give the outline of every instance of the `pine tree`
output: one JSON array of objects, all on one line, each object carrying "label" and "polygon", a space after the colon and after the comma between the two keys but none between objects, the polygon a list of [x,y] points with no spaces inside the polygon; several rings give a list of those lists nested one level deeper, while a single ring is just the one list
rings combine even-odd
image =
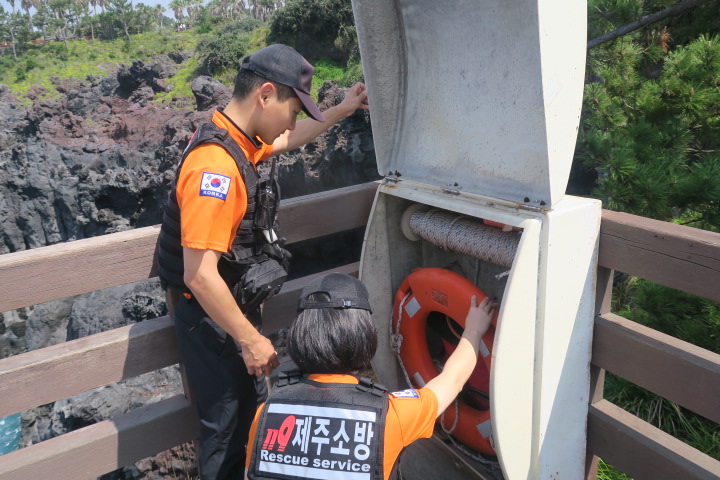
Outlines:
[{"label": "pine tree", "polygon": [[604,201],[606,208],[669,221],[676,219],[707,229],[720,229],[720,35],[702,35],[687,45],[668,48],[667,38],[661,30],[657,35],[641,33],[599,46],[589,52],[588,65],[588,80],[584,96],[584,111],[576,154],[586,167],[597,172],[597,185],[592,194]]}]

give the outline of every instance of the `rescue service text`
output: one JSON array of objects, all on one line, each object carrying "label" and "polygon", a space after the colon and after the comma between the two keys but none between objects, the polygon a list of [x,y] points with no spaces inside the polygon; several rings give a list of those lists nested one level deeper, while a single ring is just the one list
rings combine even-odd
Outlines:
[{"label": "rescue service text", "polygon": [[[312,467],[326,469],[359,472],[370,472],[370,463],[358,463],[347,460],[343,461],[322,459],[313,459]],[[272,453],[266,450],[261,450],[261,460],[266,461],[291,465],[299,465],[306,466],[310,463],[308,457],[285,454],[280,454]]]}]

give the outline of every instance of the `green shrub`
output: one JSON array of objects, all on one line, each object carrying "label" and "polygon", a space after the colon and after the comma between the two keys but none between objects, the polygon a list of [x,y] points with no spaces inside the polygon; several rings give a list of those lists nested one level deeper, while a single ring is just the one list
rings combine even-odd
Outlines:
[{"label": "green shrub", "polygon": [[283,43],[294,47],[311,62],[324,57],[344,65],[357,47],[357,38],[354,25],[354,19],[350,0],[289,0],[284,7],[275,12],[271,20],[269,43]]},{"label": "green shrub", "polygon": [[359,52],[351,57],[343,74],[338,83],[342,87],[350,87],[359,81],[363,80],[364,76],[360,59],[359,53]]},{"label": "green shrub", "polygon": [[39,67],[40,65],[37,60],[33,56],[29,56],[25,61],[25,71],[28,72],[35,68]]},{"label": "green shrub", "polygon": [[18,82],[22,82],[26,80],[27,78],[27,73],[23,65],[16,67],[15,74],[15,81]]},{"label": "green shrub", "polygon": [[196,46],[196,53],[199,58],[201,73],[214,74],[226,69],[236,70],[239,63],[251,50],[251,38],[249,34],[252,30],[252,25],[258,25],[257,21],[248,18],[235,22],[222,25],[216,33],[202,37]]}]

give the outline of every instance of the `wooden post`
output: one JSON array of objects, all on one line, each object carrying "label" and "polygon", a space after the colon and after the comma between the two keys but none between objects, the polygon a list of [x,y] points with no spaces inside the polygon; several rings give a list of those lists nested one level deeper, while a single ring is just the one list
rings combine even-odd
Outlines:
[{"label": "wooden post", "polygon": [[[613,284],[614,270],[598,266],[597,278],[595,316],[610,312],[611,306]],[[591,405],[603,400],[605,375],[605,370],[590,363],[590,395],[589,400]],[[585,480],[596,480],[597,476],[597,469],[599,458],[588,451],[586,457]]]}]

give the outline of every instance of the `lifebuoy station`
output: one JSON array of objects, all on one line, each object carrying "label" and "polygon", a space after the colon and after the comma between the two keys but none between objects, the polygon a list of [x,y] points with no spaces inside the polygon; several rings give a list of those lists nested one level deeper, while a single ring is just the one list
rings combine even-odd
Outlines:
[{"label": "lifebuoy station", "polygon": [[[373,368],[390,391],[424,386],[453,348],[453,337],[458,338],[472,295],[491,297],[500,304],[499,312],[481,347],[483,358],[455,405],[448,408],[438,422],[451,440],[448,448],[470,458],[496,457],[505,479],[578,479],[584,476],[590,377],[590,359],[601,208],[599,201],[565,195],[580,117],[586,49],[586,3],[537,0],[497,2],[414,0],[353,0],[353,6],[367,88],[378,169],[385,178],[377,190],[369,219],[360,265],[360,277],[369,290],[381,339]],[[427,478],[442,478],[442,472],[428,472]]]}]

